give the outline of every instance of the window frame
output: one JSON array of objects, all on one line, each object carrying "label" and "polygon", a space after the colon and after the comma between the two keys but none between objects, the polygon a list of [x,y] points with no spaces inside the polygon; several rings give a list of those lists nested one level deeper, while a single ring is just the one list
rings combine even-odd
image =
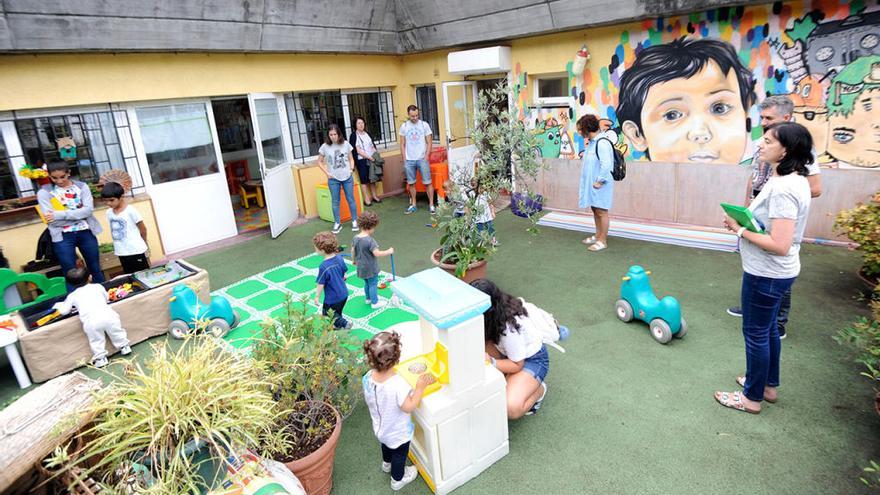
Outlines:
[{"label": "window frame", "polygon": [[[397,144],[397,138],[396,117],[394,114],[393,95],[391,88],[383,87],[377,88],[364,88],[341,90],[343,100],[344,112],[346,119],[346,138],[354,131],[355,123],[351,114],[348,102],[348,97],[354,95],[365,95],[373,94],[377,95],[380,119],[384,116],[385,121],[384,124],[380,121],[379,127],[382,134],[380,139],[373,135],[371,137],[377,149],[387,149],[392,146]],[[383,133],[389,132],[387,136]]]},{"label": "window frame", "polygon": [[432,139],[433,143],[439,145],[441,142],[441,136],[439,122],[439,109],[437,95],[437,88],[435,84],[424,84],[414,86],[415,99],[416,103],[420,110],[420,117],[425,117],[424,112],[424,105],[421,104],[419,97],[419,89],[429,89],[433,91],[434,100],[432,109],[434,113],[433,120],[427,120],[432,129],[433,134]]},{"label": "window frame", "polygon": [[568,82],[568,75],[564,73],[548,73],[544,74],[539,74],[532,76],[533,86],[533,100],[534,104],[538,105],[553,106],[568,105],[571,97],[567,94],[564,96],[542,97],[539,96],[539,88],[541,80],[554,79],[565,79],[567,86]]},{"label": "window frame", "polygon": [[[317,153],[313,155],[306,155],[308,142],[307,140],[303,146],[302,136],[308,137],[308,130],[306,125],[305,132],[301,132],[300,128],[307,122],[299,122],[298,117],[302,110],[302,95],[331,95],[336,92],[340,100],[340,106],[339,108],[344,120],[343,125],[343,132],[347,134],[348,125],[347,121],[348,117],[342,104],[342,94],[340,90],[320,90],[318,91],[305,91],[284,93],[285,108],[287,115],[287,124],[290,131],[290,139],[293,152],[293,158],[292,163],[305,163],[316,160],[319,155]],[[297,155],[297,148],[301,149],[302,156]],[[323,136],[319,141],[323,144]],[[294,141],[294,136],[296,136],[297,141]]]}]

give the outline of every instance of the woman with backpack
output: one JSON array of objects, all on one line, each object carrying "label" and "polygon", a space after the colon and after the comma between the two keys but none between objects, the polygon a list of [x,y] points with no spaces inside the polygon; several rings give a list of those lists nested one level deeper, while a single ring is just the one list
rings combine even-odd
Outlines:
[{"label": "woman with backpack", "polygon": [[[549,370],[549,358],[544,339],[544,331],[541,327],[545,314],[552,322],[552,316],[522,300],[503,291],[488,279],[477,279],[470,284],[491,297],[491,306],[484,314],[485,349],[487,358],[495,367],[505,375],[508,418],[514,419],[533,414],[539,410],[547,391],[547,386],[544,380]],[[556,325],[553,320],[558,341],[564,339],[570,333],[566,327]],[[526,307],[533,307],[531,315]]]},{"label": "woman with backpack", "polygon": [[584,244],[588,245],[590,251],[600,251],[607,248],[607,238],[610,222],[609,212],[612,202],[614,181],[612,174],[615,159],[613,143],[610,139],[604,137],[600,127],[599,119],[594,115],[588,114],[581,117],[577,122],[577,131],[584,139],[586,149],[583,155],[582,169],[580,179],[579,202],[579,208],[591,208],[593,213],[596,226],[596,234],[583,240]]}]

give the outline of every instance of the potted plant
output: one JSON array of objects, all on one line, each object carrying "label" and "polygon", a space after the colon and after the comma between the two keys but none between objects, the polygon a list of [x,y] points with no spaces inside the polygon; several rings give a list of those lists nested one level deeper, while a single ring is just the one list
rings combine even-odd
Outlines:
[{"label": "potted plant", "polygon": [[342,421],[350,415],[361,398],[361,377],[366,371],[358,343],[345,332],[336,331],[330,318],[312,312],[305,299],[295,302],[288,298],[286,302],[286,312],[282,317],[265,323],[260,337],[254,341],[251,352],[253,358],[263,362],[276,381],[271,385],[271,392],[279,407],[287,412],[276,424],[271,435],[264,438],[263,447],[269,456],[285,464],[299,479],[310,495],[329,494],[332,487],[332,473],[335,450],[341,431]]},{"label": "potted plant", "polygon": [[[515,106],[508,107],[508,102],[514,101],[510,87],[505,83],[479,92],[474,118],[479,124],[468,134],[477,150],[473,169],[450,170],[450,190],[446,193],[449,200],[440,205],[435,216],[434,223],[440,231],[440,247],[431,254],[431,261],[466,281],[485,276],[486,262],[495,251],[491,237],[485,231],[477,232],[475,228],[476,221],[490,204],[494,204],[503,191],[513,191],[512,201],[516,202],[519,211],[525,211],[530,219],[538,210],[539,196],[528,192],[543,165],[543,160],[532,151],[536,147],[534,135],[517,118],[519,112]],[[472,117],[465,114],[465,120],[470,121]]]},{"label": "potted plant", "polygon": [[858,249],[863,252],[863,265],[858,273],[861,279],[870,287],[876,286],[880,277],[880,192],[879,190],[867,204],[861,203],[849,210],[843,210],[837,216],[835,223],[835,229],[846,236],[858,245]]},{"label": "potted plant", "polygon": [[234,448],[257,445],[283,413],[269,391],[270,382],[260,363],[229,351],[216,338],[190,337],[175,351],[164,343],[153,345],[153,353],[143,364],[127,363],[122,373],[112,377],[112,385],[100,391],[90,410],[84,412],[95,416],[90,426],[78,433],[76,439],[82,446],[69,455],[57,456],[48,462],[60,473],[70,473],[70,485],[77,485],[89,478],[96,480],[102,489],[112,493],[199,493],[212,486],[223,469],[228,453]]}]

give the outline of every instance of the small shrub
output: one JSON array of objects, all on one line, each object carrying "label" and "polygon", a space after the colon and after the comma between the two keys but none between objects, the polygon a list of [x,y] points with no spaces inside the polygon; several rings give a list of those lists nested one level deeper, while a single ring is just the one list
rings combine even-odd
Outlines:
[{"label": "small shrub", "polygon": [[869,203],[863,204],[861,203],[849,210],[844,210],[839,213],[835,222],[835,229],[846,236],[854,242],[859,244],[859,248],[863,253],[863,274],[868,277],[880,277],[880,192],[877,192]]}]

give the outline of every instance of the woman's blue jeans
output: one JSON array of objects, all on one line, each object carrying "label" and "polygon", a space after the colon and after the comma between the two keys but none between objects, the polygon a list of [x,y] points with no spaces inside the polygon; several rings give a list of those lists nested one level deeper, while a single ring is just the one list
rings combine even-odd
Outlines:
[{"label": "woman's blue jeans", "polygon": [[344,191],[351,215],[353,221],[357,219],[357,206],[354,197],[354,178],[352,174],[350,178],[344,181],[340,181],[331,177],[328,180],[328,188],[331,194],[332,210],[335,223],[340,223],[340,188]]},{"label": "woman's blue jeans", "polygon": [[[91,230],[81,230],[63,233],[62,241],[53,243],[54,251],[60,263],[63,274],[66,275],[67,271],[75,267],[77,258],[75,249],[79,248],[94,283],[103,283],[105,279],[100,266],[98,242]],[[72,292],[75,288],[69,284],[67,286],[68,292]]]},{"label": "woman's blue jeans", "polygon": [[796,278],[782,279],[767,278],[744,273],[742,282],[741,301],[743,316],[742,330],[745,342],[746,358],[746,377],[744,394],[749,400],[762,401],[765,387],[777,387],[780,383],[780,362],[781,346],[777,318],[784,294],[789,291]]}]

